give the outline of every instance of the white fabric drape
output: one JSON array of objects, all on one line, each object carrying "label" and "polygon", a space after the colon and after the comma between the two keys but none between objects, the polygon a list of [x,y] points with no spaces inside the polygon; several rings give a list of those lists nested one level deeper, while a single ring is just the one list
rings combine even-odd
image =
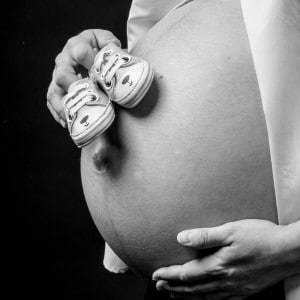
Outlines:
[{"label": "white fabric drape", "polygon": [[[300,219],[300,0],[241,0],[245,22],[248,34],[263,104],[267,124],[277,205],[279,220],[280,224],[288,224]],[[285,280],[286,294],[287,300],[300,300],[300,275]]]}]

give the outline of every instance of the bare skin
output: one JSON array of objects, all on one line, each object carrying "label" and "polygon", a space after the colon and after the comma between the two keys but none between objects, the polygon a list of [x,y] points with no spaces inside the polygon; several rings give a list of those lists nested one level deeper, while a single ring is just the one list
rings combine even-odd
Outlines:
[{"label": "bare skin", "polygon": [[86,199],[95,222],[104,238],[125,263],[142,274],[149,276],[159,267],[184,263],[198,256],[195,250],[183,247],[176,242],[176,236],[179,231],[191,228],[216,226],[231,221],[249,218],[265,219],[276,222],[277,218],[266,127],[256,78],[247,36],[238,2],[195,1],[174,12],[164,19],[139,42],[133,53],[144,58],[153,64],[156,76],[150,91],[139,106],[132,110],[121,109],[117,111],[117,119],[105,135],[83,149],[81,164],[82,179]]},{"label": "bare skin", "polygon": [[228,223],[219,227],[196,229],[182,232],[178,237],[178,242],[185,246],[200,250],[218,247],[218,251],[202,259],[196,259],[182,265],[172,266],[157,270],[153,275],[153,279],[157,281],[157,289],[169,291],[174,299],[208,299],[212,300],[227,299],[244,299],[263,290],[277,282],[293,275],[300,273],[300,221],[287,226],[280,226],[266,220],[244,220],[236,222]]},{"label": "bare skin", "polygon": [[70,85],[82,76],[81,72],[85,73],[90,69],[92,65],[97,52],[106,45],[112,42],[120,46],[121,44],[119,40],[109,31],[97,29],[86,30],[68,40],[62,51],[58,54],[55,60],[55,67],[52,76],[52,80],[49,86],[47,94],[47,106],[53,117],[58,122],[64,127],[66,127],[65,121],[65,117],[62,105],[62,98],[67,92]]},{"label": "bare skin", "polygon": [[[266,132],[255,75],[237,1],[227,1],[233,5],[225,12],[221,1],[207,1],[202,4],[196,3],[175,13],[155,28],[139,43],[134,53],[151,61],[157,71],[155,83],[144,102],[144,106],[139,106],[132,113],[120,109],[118,121],[107,133],[82,151],[82,177],[87,201],[94,220],[100,231],[124,261],[137,270],[141,269],[149,275],[157,268],[176,263],[184,263],[195,257],[195,252],[187,251],[176,243],[176,234],[181,230],[196,227],[209,227],[239,219],[254,218],[267,219],[276,222],[276,215]],[[77,54],[74,65],[74,50],[62,51],[67,59],[57,60],[58,66],[68,63],[61,73],[54,73],[48,99],[57,115],[63,119],[60,100],[74,76],[79,65],[78,56],[82,59],[84,55]],[[256,226],[247,226],[247,236],[239,240],[242,250],[253,243],[258,227],[271,233],[282,229],[269,222],[252,221]],[[86,60],[91,62],[94,54],[84,48],[94,48],[95,44],[88,40],[81,53],[88,53]],[[263,236],[259,236],[259,252],[265,255],[264,247],[272,242]],[[244,225],[240,222],[231,222],[237,232],[243,232]],[[257,287],[256,291],[283,278],[286,274],[274,277],[274,282]],[[164,280],[163,284],[173,279],[161,274],[155,279]],[[197,209],[187,201],[201,200]],[[227,291],[234,293],[236,288],[228,284]],[[250,260],[254,252],[248,251],[245,258]],[[271,272],[271,263],[265,267],[265,273]],[[285,232],[285,239],[291,239],[292,234]],[[200,240],[194,247],[202,248]],[[226,239],[226,229],[220,240]],[[293,263],[298,262],[297,257],[293,255]],[[70,48],[76,47],[76,39]],[[299,246],[292,245],[293,252]],[[286,253],[287,249],[281,249],[281,253]],[[228,265],[232,262],[228,254]],[[240,280],[248,280],[246,275]],[[278,238],[276,245],[283,240]]]}]

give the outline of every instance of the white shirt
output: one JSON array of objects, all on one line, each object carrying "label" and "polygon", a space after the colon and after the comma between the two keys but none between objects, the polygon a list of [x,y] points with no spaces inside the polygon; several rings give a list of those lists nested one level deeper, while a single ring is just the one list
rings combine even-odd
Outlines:
[{"label": "white shirt", "polygon": [[[251,49],[260,90],[267,125],[277,205],[280,224],[288,224],[300,220],[300,0],[240,0]],[[144,34],[167,14],[192,0],[133,0],[127,24],[128,44],[128,49],[131,50],[140,37]],[[285,280],[286,294],[286,300],[300,300],[300,274]],[[108,250],[105,255],[104,266],[113,272],[126,271],[126,265],[110,252],[109,246],[106,246]]]}]

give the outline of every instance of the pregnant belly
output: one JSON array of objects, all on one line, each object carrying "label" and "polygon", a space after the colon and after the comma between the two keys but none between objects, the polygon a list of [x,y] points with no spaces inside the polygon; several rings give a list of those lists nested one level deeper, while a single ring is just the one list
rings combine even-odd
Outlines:
[{"label": "pregnant belly", "polygon": [[[139,43],[132,53],[142,56],[153,64],[156,74],[153,85],[141,104],[132,110],[119,109],[117,120],[107,134],[82,150],[82,181],[87,202],[95,223],[105,239],[115,251],[132,269],[149,276],[158,267],[185,262],[202,253],[196,253],[177,244],[176,235],[180,230],[197,227],[215,226],[229,221],[247,218],[259,218],[277,221],[267,131],[250,50],[238,1],[195,1],[170,14],[147,34]],[[106,172],[99,172],[99,159],[109,162]]]}]

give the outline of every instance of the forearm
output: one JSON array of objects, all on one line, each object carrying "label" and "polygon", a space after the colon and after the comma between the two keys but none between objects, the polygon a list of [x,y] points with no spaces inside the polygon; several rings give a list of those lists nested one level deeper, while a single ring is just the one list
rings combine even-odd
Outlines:
[{"label": "forearm", "polygon": [[289,225],[282,227],[279,237],[279,247],[281,250],[281,258],[288,274],[288,275],[292,275],[300,273],[300,220]]}]

